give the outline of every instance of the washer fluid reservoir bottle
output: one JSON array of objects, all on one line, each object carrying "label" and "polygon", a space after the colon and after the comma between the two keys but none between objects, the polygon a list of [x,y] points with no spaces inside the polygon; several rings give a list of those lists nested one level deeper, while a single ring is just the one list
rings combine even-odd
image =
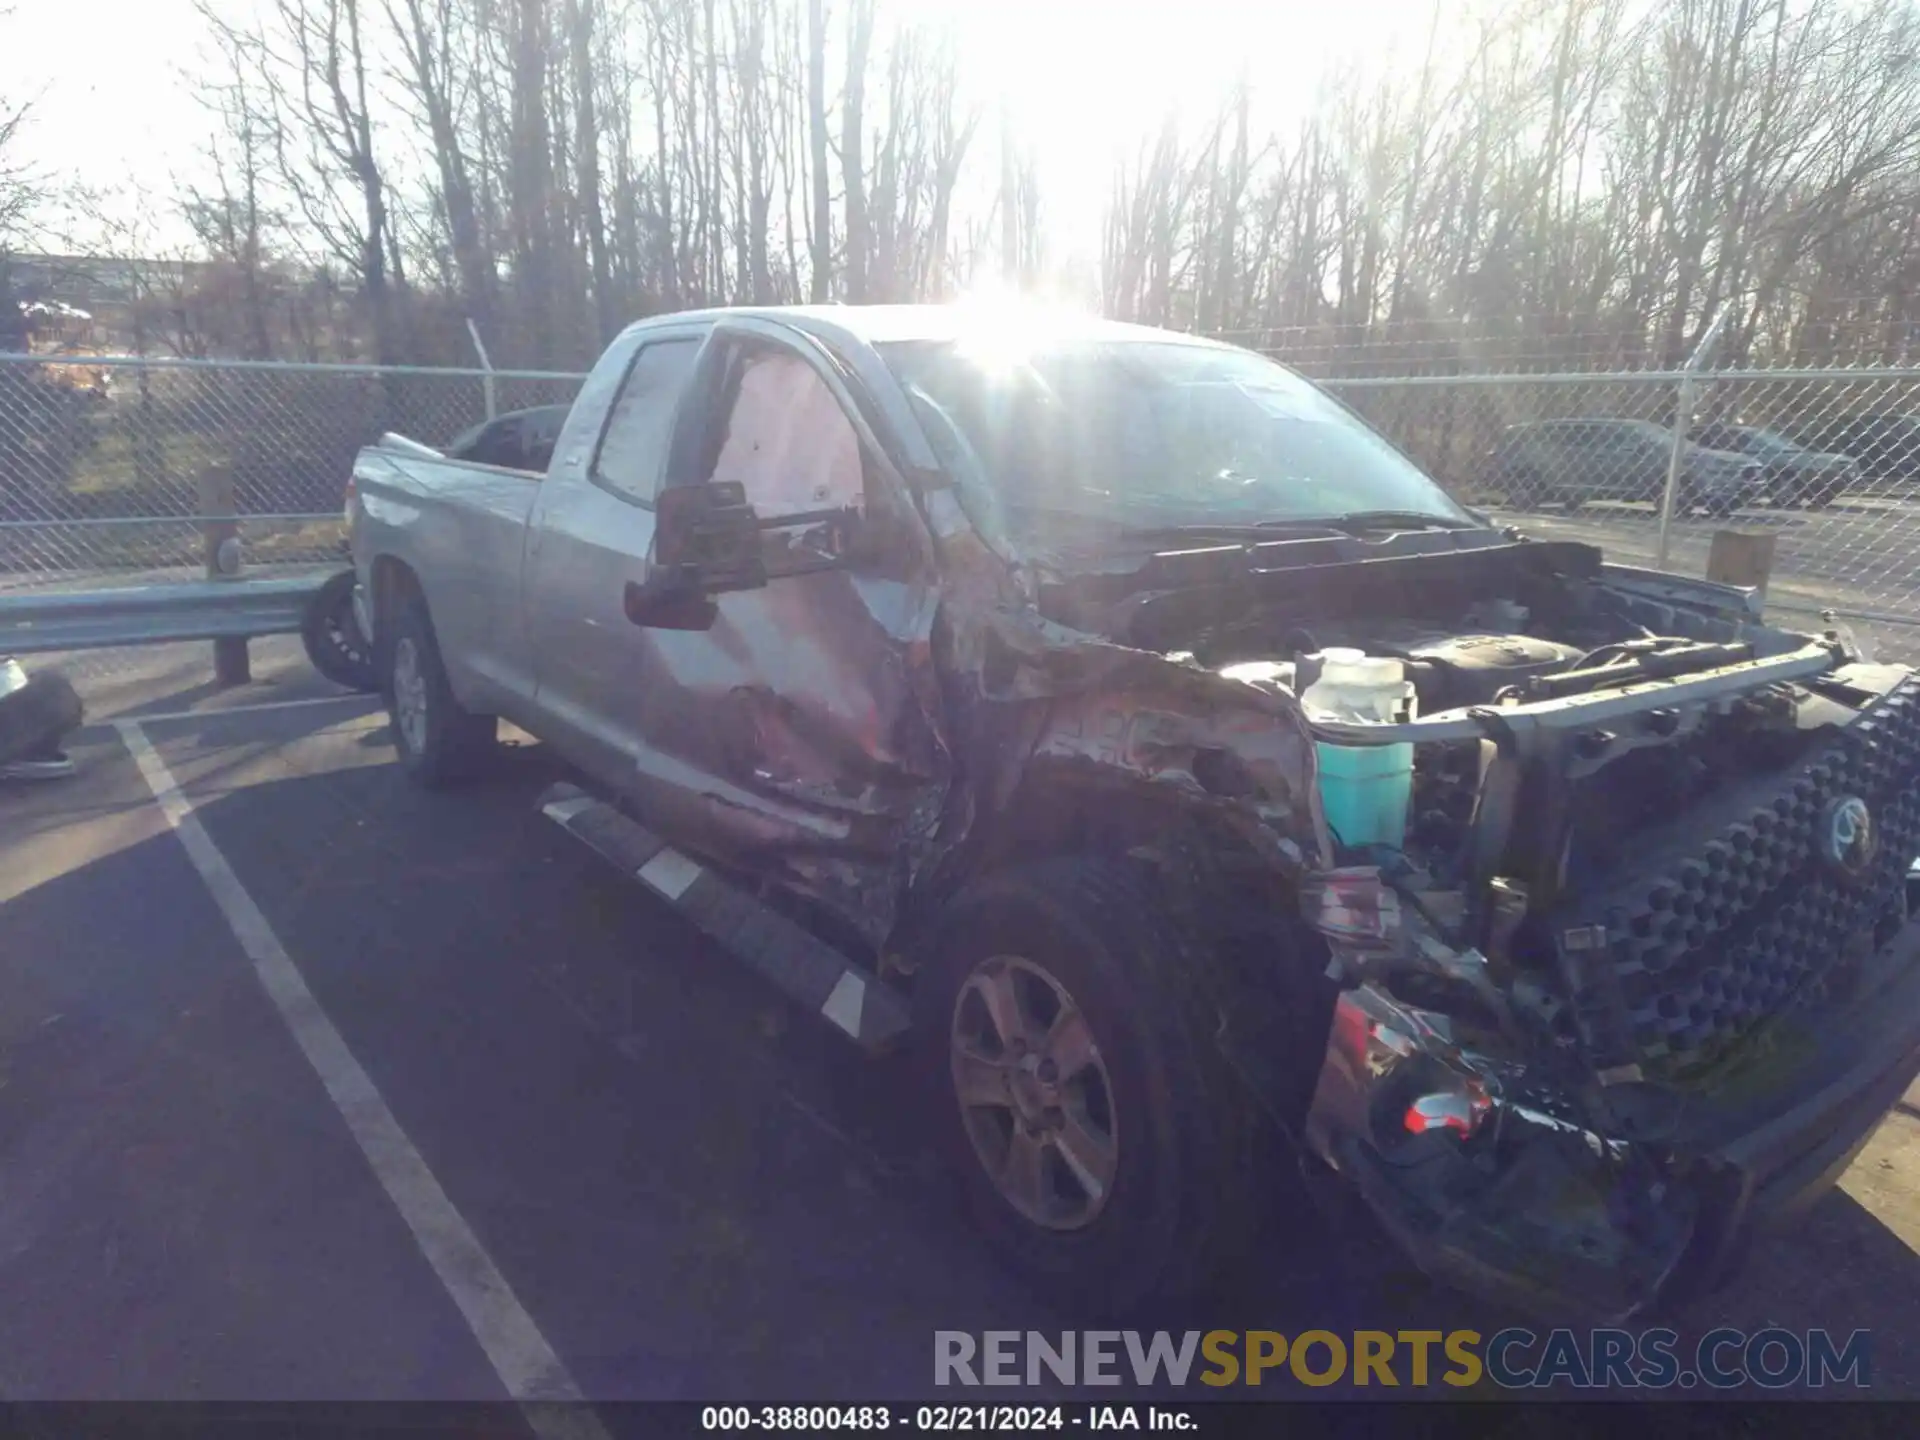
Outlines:
[{"label": "washer fluid reservoir bottle", "polygon": [[[1399,848],[1404,842],[1411,796],[1413,751],[1412,743],[1358,746],[1318,742],[1317,747],[1323,805],[1336,840],[1344,846],[1378,845]],[[1300,697],[1310,719],[1386,724],[1412,718],[1416,700],[1401,659],[1370,656],[1356,649],[1328,649],[1321,652],[1321,675]]]}]

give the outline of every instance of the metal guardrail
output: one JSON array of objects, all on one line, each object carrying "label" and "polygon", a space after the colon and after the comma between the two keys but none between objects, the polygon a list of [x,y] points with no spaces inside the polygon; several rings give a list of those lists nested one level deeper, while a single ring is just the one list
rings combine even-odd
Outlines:
[{"label": "metal guardrail", "polygon": [[306,610],[329,574],[285,579],[184,582],[99,590],[0,596],[0,655],[20,655],[130,645],[256,637],[300,632]]}]

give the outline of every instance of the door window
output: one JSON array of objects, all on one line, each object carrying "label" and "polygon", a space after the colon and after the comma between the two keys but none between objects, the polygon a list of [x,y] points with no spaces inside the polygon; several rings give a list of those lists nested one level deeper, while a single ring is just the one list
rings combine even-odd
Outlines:
[{"label": "door window", "polygon": [[821,509],[861,507],[865,491],[858,435],[833,392],[808,363],[798,356],[782,353],[755,354],[746,360],[711,480],[732,481],[742,484],[748,501],[763,518]]},{"label": "door window", "polygon": [[593,463],[592,477],[598,485],[650,507],[673,423],[675,408],[699,348],[699,340],[688,338],[650,342],[639,351],[614,402]]}]

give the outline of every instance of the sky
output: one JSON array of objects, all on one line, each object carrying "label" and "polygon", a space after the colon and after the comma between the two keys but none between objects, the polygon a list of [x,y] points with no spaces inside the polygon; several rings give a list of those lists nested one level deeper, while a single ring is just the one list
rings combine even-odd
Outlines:
[{"label": "sky", "polygon": [[[1435,0],[880,0],[901,13],[921,12],[951,22],[963,53],[967,80],[981,92],[1004,92],[1012,121],[1037,152],[1050,237],[1070,251],[1097,245],[1098,218],[1116,157],[1172,107],[1208,112],[1244,65],[1260,109],[1271,118],[1303,103],[1323,66],[1343,52],[1376,50],[1421,33]],[[184,76],[204,57],[204,26],[189,0],[0,0],[0,83],[10,100],[31,99],[33,110],[25,152],[46,174],[103,189],[125,215],[141,208],[141,193],[165,198],[198,173],[211,124]],[[179,244],[186,236],[176,220],[156,215],[164,239]],[[218,0],[223,13],[242,19],[256,0]]]}]

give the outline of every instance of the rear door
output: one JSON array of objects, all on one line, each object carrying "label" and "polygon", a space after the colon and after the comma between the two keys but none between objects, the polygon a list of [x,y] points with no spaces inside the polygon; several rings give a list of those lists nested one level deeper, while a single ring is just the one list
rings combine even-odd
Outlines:
[{"label": "rear door", "polygon": [[603,417],[599,426],[564,431],[528,535],[526,605],[537,686],[534,703],[543,724],[568,758],[604,782],[625,789],[633,773],[642,676],[633,627],[625,617],[622,597],[626,581],[642,578],[653,535],[653,501],[677,407],[707,328],[697,323],[632,332],[617,341],[575,404]]},{"label": "rear door", "polygon": [[1594,427],[1577,422],[1560,422],[1549,427],[1547,435],[1550,480],[1557,489],[1575,497],[1588,497],[1599,493],[1598,478],[1594,469],[1596,434]]},{"label": "rear door", "polygon": [[[763,588],[720,595],[715,625],[703,632],[628,629],[627,643],[641,676],[635,793],[646,813],[677,839],[821,899],[864,924],[884,913],[913,845],[930,831],[947,775],[928,643],[938,596],[930,542],[902,481],[835,359],[811,337],[767,320],[724,321],[709,338],[677,423],[666,484],[738,481],[762,520],[830,509],[858,514],[843,568],[772,579]],[[819,540],[817,528],[767,534],[769,558]]]},{"label": "rear door", "polygon": [[1584,427],[1588,446],[1584,464],[1589,477],[1590,493],[1610,499],[1644,499],[1645,477],[1643,438],[1638,430],[1626,425],[1602,423]]},{"label": "rear door", "polygon": [[1621,451],[1622,499],[1659,502],[1664,495],[1665,479],[1672,448],[1671,439],[1636,426],[1621,428]]}]

